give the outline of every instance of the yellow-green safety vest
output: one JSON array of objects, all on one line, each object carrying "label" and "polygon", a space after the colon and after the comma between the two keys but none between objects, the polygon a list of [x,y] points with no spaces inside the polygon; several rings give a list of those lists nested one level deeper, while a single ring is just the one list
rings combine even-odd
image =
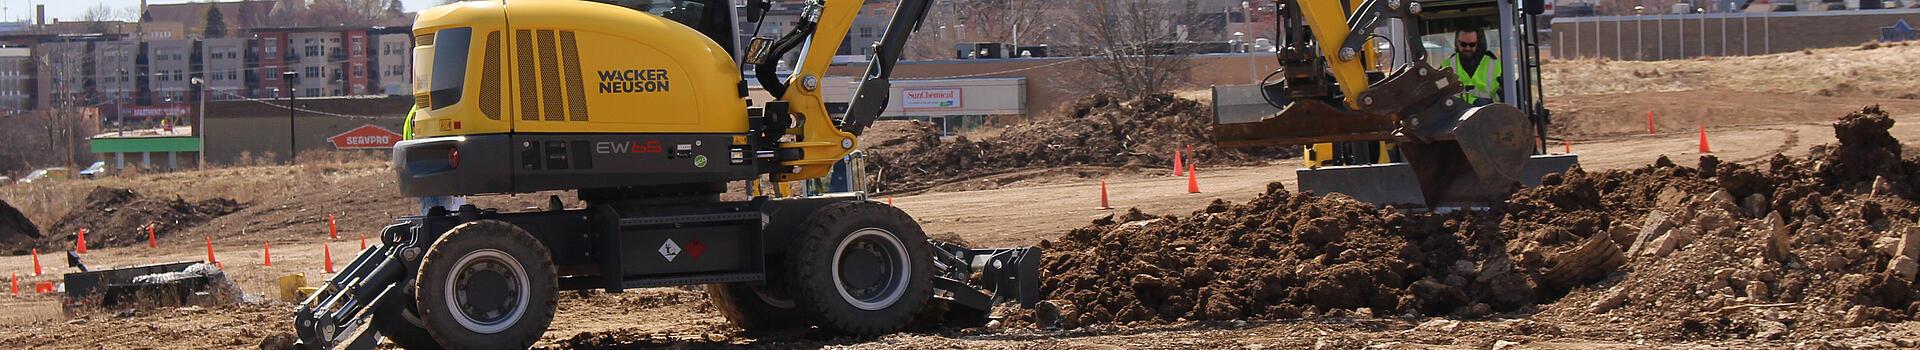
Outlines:
[{"label": "yellow-green safety vest", "polygon": [[1498,80],[1502,73],[1500,62],[1489,55],[1482,55],[1477,70],[1469,74],[1458,61],[1458,53],[1447,59],[1447,63],[1454,71],[1458,78],[1465,86],[1466,90],[1463,97],[1468,104],[1477,104],[1483,99],[1490,101],[1496,101],[1501,98],[1496,95],[1500,87],[1500,81]]},{"label": "yellow-green safety vest", "polygon": [[403,140],[410,140],[414,138],[413,128],[414,124],[413,120],[417,109],[410,109],[404,120],[403,119],[402,134]]}]

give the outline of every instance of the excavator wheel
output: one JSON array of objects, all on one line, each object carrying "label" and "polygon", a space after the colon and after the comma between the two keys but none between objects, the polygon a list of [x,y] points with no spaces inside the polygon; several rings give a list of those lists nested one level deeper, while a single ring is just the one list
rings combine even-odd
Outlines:
[{"label": "excavator wheel", "polygon": [[442,346],[451,349],[527,349],[546,331],[554,316],[557,279],[550,254],[543,244],[524,230],[509,223],[493,220],[480,220],[459,225],[440,237],[426,253],[417,276],[413,295],[425,327]]},{"label": "excavator wheel", "polygon": [[748,283],[727,283],[706,285],[710,303],[729,321],[750,333],[762,333],[777,332],[808,327],[808,318],[800,311],[792,298],[783,292],[789,289],[783,283],[769,282],[758,286]]},{"label": "excavator wheel", "polygon": [[800,309],[815,319],[822,329],[858,336],[876,336],[898,331],[913,323],[931,297],[931,248],[921,228],[905,213],[896,208],[868,201],[853,201],[830,205],[820,209],[803,224],[793,249],[789,251],[789,275],[794,283],[793,295]]},{"label": "excavator wheel", "polygon": [[440,350],[444,349],[420,323],[414,304],[405,302],[394,302],[381,305],[373,314],[371,322],[372,329],[402,349],[415,350]]}]

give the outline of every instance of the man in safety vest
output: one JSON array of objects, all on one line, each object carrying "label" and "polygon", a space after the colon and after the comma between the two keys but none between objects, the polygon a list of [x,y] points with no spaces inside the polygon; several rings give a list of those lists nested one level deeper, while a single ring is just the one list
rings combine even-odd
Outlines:
[{"label": "man in safety vest", "polygon": [[[467,203],[465,197],[451,196],[429,196],[420,198],[421,208],[421,214],[424,215],[433,207],[438,206],[444,207],[449,211],[457,211],[459,207]],[[415,138],[414,127],[414,118],[418,108],[409,109],[409,112],[403,122],[401,135],[403,140],[411,140]]]},{"label": "man in safety vest", "polygon": [[1466,90],[1461,97],[1465,102],[1475,106],[1493,103],[1501,99],[1500,77],[1502,73],[1501,62],[1494,54],[1483,49],[1482,36],[1478,30],[1464,29],[1456,32],[1456,53],[1447,59],[1446,65],[1452,68]]}]

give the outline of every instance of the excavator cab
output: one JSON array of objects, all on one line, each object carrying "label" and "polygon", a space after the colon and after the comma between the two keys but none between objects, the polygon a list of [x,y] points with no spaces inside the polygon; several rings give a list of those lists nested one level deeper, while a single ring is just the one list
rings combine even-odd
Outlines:
[{"label": "excavator cab", "polygon": [[[1276,3],[1280,41],[1275,53],[1281,67],[1259,85],[1214,87],[1215,141],[1223,147],[1305,146],[1303,168],[1298,170],[1300,190],[1318,193],[1340,193],[1375,205],[1435,209],[1480,208],[1501,200],[1522,185],[1537,184],[1541,176],[1574,167],[1577,155],[1549,155],[1543,141],[1550,114],[1542,102],[1537,36],[1539,0],[1465,0],[1418,2],[1402,0],[1371,0],[1348,6],[1337,0],[1283,0]],[[1461,32],[1472,32],[1480,49],[1498,58],[1492,67],[1470,64],[1480,76],[1458,74],[1464,67],[1453,60]],[[1489,85],[1499,88],[1476,91],[1473,87]]]}]

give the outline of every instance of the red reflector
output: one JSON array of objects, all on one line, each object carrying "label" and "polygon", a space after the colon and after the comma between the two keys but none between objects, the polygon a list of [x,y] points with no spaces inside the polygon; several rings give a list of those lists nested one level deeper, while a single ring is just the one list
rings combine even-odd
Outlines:
[{"label": "red reflector", "polygon": [[460,163],[460,156],[457,147],[449,149],[449,160],[451,168],[458,168]]}]

